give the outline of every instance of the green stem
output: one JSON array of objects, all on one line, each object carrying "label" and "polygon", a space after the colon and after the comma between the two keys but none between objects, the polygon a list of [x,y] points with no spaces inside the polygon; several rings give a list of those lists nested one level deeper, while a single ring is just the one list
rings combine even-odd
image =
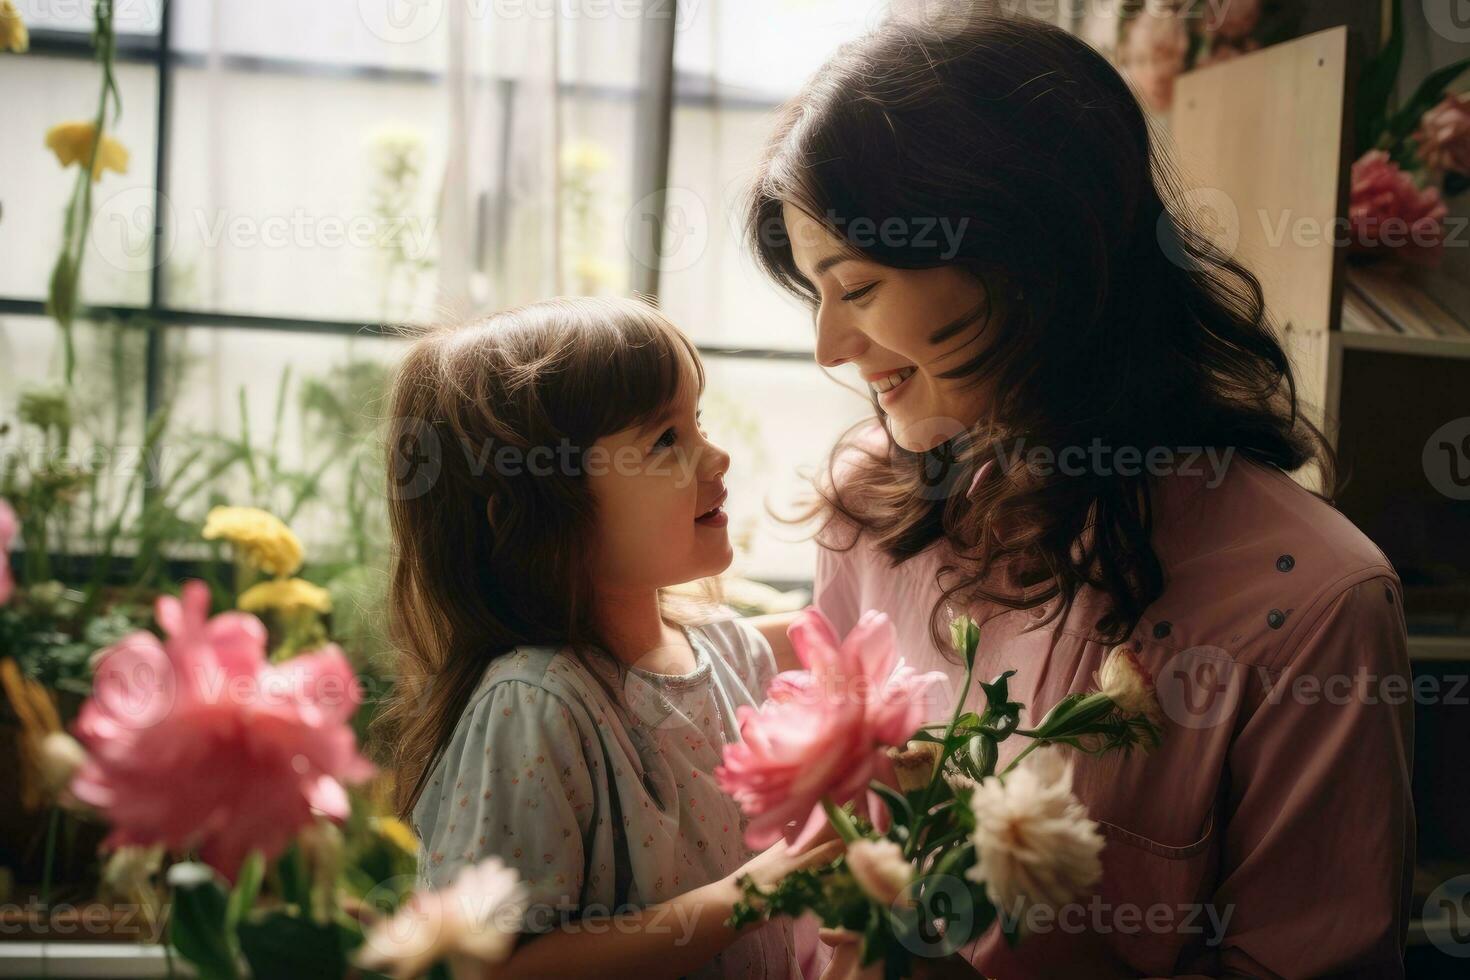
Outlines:
[{"label": "green stem", "polygon": [[1035,739],[1020,752],[1007,766],[1001,773],[1002,776],[1006,775],[1013,769],[1032,751],[1038,747],[1050,743],[1044,739]]},{"label": "green stem", "polygon": [[843,841],[849,844],[859,839],[860,835],[846,811],[832,803],[829,798],[823,797],[821,803],[829,821],[836,830]]},{"label": "green stem", "polygon": [[960,694],[945,730],[941,752],[922,798],[922,803],[916,817],[916,825],[911,831],[909,837],[904,846],[904,856],[911,859],[919,842],[933,802],[933,797],[939,783],[943,778],[944,767],[950,752],[950,740],[960,717],[964,714],[964,707],[967,695],[971,687],[975,657],[969,657]]}]

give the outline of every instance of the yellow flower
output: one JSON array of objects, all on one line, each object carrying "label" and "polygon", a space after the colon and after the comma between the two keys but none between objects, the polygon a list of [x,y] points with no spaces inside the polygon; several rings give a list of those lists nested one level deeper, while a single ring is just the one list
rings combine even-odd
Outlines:
[{"label": "yellow flower", "polygon": [[383,838],[390,843],[398,847],[408,855],[416,857],[418,853],[419,843],[418,839],[411,829],[399,819],[391,817],[375,817],[372,822],[373,829]]},{"label": "yellow flower", "polygon": [[587,175],[603,171],[611,167],[612,157],[602,145],[591,141],[577,141],[566,145],[562,150],[561,159],[563,170],[575,174]]},{"label": "yellow flower", "polygon": [[[47,132],[45,145],[54,152],[63,167],[75,164],[81,165],[90,158],[96,133],[95,124],[89,121],[74,121],[56,125]],[[129,152],[121,143],[104,133],[93,167],[93,181],[100,180],[102,171],[107,168],[124,175],[127,171],[129,160]]]},{"label": "yellow flower", "polygon": [[234,546],[237,556],[246,563],[270,575],[281,577],[293,575],[302,565],[303,553],[301,542],[282,521],[265,511],[250,507],[219,506],[211,509],[207,517],[202,536],[207,540],[224,539]]},{"label": "yellow flower", "polygon": [[28,50],[28,30],[18,11],[11,0],[0,0],[0,49],[7,49],[16,53],[22,53]]},{"label": "yellow flower", "polygon": [[331,598],[327,590],[308,581],[299,578],[265,580],[249,588],[238,597],[237,608],[243,611],[257,614],[267,611],[287,613],[308,609],[325,615],[331,612]]}]

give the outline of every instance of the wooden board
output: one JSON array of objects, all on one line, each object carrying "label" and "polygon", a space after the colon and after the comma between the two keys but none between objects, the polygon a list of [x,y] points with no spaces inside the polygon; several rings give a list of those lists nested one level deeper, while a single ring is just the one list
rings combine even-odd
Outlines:
[{"label": "wooden board", "polygon": [[1269,314],[1292,360],[1307,417],[1331,430],[1336,413],[1335,386],[1331,382],[1329,332],[1338,329],[1345,249],[1334,247],[1334,239],[1343,240],[1348,191],[1350,41],[1347,27],[1336,27],[1180,76],[1169,126],[1174,160],[1183,180],[1186,198],[1222,213],[1214,220],[1221,233],[1234,238],[1233,254],[1261,280]]}]

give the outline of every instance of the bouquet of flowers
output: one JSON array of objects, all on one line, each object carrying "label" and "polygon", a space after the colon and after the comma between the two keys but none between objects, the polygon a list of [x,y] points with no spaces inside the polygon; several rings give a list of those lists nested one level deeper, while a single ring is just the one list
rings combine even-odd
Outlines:
[{"label": "bouquet of flowers", "polygon": [[[963,616],[951,624],[952,644],[965,663],[965,683],[946,723],[928,724],[944,674],[919,674],[898,659],[893,627],[884,614],[868,611],[842,642],[819,611],[809,610],[788,631],[805,670],[779,673],[760,709],[740,708],[741,741],[727,746],[717,777],[749,817],[746,843],[759,849],[781,838],[800,848],[830,827],[847,843],[846,853],[827,866],[795,872],[767,890],[746,879],[730,925],[813,911],[825,926],[859,933],[862,965],[882,964],[884,977],[909,976],[917,956],[945,956],[978,938],[997,920],[1008,942],[1018,942],[1030,906],[1059,906],[1081,895],[1100,879],[1102,836],[1071,791],[1071,766],[1066,750],[1096,753],[1157,745],[1163,716],[1148,673],[1127,648],[1114,648],[1098,673],[1098,691],[1068,694],[1032,730],[1018,727],[1022,706],[1008,695],[1009,671],[980,686],[986,702],[982,712],[963,709],[974,671],[979,629]],[[999,743],[1013,736],[1032,740],[998,773]]]},{"label": "bouquet of flowers", "polygon": [[70,735],[52,733],[42,761],[63,789],[62,800],[108,823],[109,878],[117,878],[121,900],[146,906],[171,951],[188,960],[201,980],[239,980],[244,977],[382,978],[478,976],[506,957],[513,946],[524,894],[516,872],[493,857],[463,871],[447,889],[418,890],[415,871],[418,842],[402,822],[379,813],[365,787],[377,772],[359,750],[351,721],[363,698],[362,686],[341,649],[330,643],[274,663],[268,656],[268,630],[256,616],[237,610],[210,616],[211,596],[204,581],[189,580],[178,597],[159,597],[155,615],[163,636],[139,629],[98,653],[92,688]]}]

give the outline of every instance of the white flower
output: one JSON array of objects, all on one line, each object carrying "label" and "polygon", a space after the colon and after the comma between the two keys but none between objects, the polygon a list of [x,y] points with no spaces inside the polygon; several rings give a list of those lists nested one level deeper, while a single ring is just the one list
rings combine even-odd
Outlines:
[{"label": "white flower", "polygon": [[1004,915],[1018,917],[1034,904],[1058,908],[1081,895],[1100,879],[1103,837],[1071,790],[1072,764],[1059,749],[1048,747],[1036,749],[1002,781],[997,777],[987,778],[975,788],[969,801],[978,823],[971,837],[978,859],[966,874],[971,880],[985,883],[988,898]]},{"label": "white flower", "polygon": [[48,794],[72,801],[68,789],[74,774],[87,760],[87,753],[78,741],[70,735],[63,732],[55,731],[46,734],[40,744],[39,761],[42,780]]},{"label": "white flower", "polygon": [[1111,700],[1124,715],[1144,717],[1157,728],[1163,727],[1163,713],[1149,672],[1132,652],[1122,645],[1110,650],[1096,678],[1099,691]]},{"label": "white flower", "polygon": [[358,967],[387,974],[399,980],[420,975],[436,963],[447,959],[455,976],[493,977],[493,967],[508,958],[515,946],[527,900],[526,891],[516,871],[494,856],[461,870],[451,884],[442,890],[415,892],[391,918],[372,926],[356,956]]},{"label": "white flower", "polygon": [[851,844],[846,852],[848,866],[858,884],[870,897],[883,906],[890,906],[901,897],[913,878],[913,866],[904,857],[900,845],[888,839],[861,839]]}]

